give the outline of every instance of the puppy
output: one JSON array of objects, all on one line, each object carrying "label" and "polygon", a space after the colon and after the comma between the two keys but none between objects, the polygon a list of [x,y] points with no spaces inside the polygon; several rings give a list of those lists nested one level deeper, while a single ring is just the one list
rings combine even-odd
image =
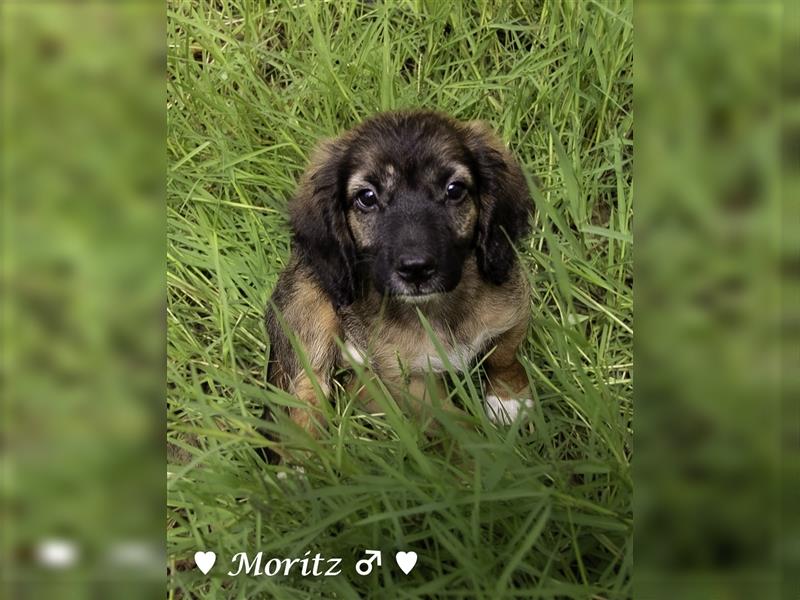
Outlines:
[{"label": "puppy", "polygon": [[[527,329],[530,311],[528,283],[515,255],[514,244],[528,233],[532,202],[521,168],[499,139],[481,122],[462,123],[437,112],[413,111],[378,114],[341,136],[318,146],[290,204],[290,220],[293,234],[291,259],[279,278],[267,309],[266,324],[270,342],[268,381],[294,395],[304,406],[290,410],[293,421],[314,433],[320,417],[318,391],[329,394],[333,371],[357,363],[365,366],[390,388],[404,388],[421,400],[416,409],[427,401],[426,375],[445,372],[446,364],[420,321],[417,309],[424,315],[446,353],[447,362],[459,371],[485,356],[487,414],[495,421],[510,422],[523,406],[530,405],[527,375],[515,355]],[[293,336],[308,360],[304,367],[288,337]]]}]

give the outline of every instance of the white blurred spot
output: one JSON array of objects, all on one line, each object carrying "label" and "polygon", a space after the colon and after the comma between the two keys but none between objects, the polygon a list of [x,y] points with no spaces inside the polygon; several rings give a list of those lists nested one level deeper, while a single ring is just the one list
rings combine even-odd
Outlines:
[{"label": "white blurred spot", "polygon": [[74,543],[68,540],[60,539],[43,540],[36,549],[36,555],[39,562],[45,566],[56,569],[62,569],[71,567],[77,562],[78,556],[78,548]]},{"label": "white blurred spot", "polygon": [[116,566],[133,568],[144,569],[160,564],[160,558],[151,545],[140,541],[127,541],[120,542],[112,546],[109,551],[109,561]]},{"label": "white blurred spot", "polygon": [[485,399],[485,406],[487,415],[491,421],[498,424],[507,425],[512,423],[517,417],[523,408],[533,406],[533,401],[529,399],[509,399],[505,400],[493,395],[487,395]]}]

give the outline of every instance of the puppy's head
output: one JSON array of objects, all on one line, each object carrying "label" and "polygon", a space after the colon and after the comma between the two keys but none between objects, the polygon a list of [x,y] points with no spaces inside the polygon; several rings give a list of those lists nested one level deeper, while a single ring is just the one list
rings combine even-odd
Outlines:
[{"label": "puppy's head", "polygon": [[474,253],[482,277],[498,286],[507,280],[515,259],[513,244],[528,231],[531,203],[525,179],[518,164],[495,135],[481,123],[461,123],[443,115],[430,112],[381,113],[334,140],[321,144],[313,158],[290,209],[296,252],[310,268],[337,307],[349,304],[371,284],[379,293],[410,302],[421,302],[454,289],[461,279],[464,261]]}]

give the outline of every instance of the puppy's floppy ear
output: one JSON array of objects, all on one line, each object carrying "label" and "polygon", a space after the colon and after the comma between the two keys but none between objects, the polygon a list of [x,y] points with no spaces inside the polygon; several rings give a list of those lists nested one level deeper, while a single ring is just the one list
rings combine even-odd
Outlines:
[{"label": "puppy's floppy ear", "polygon": [[478,192],[480,197],[479,218],[476,254],[480,271],[484,278],[493,283],[499,285],[507,281],[516,258],[513,245],[530,231],[529,219],[533,208],[527,182],[519,165],[502,142],[485,123],[475,121],[465,124],[465,136],[466,144],[474,159],[478,174]]},{"label": "puppy's floppy ear", "polygon": [[293,234],[293,248],[302,264],[310,268],[320,286],[337,309],[353,303],[355,292],[355,269],[356,255],[355,246],[346,221],[344,190],[347,175],[346,171],[347,141],[344,136],[335,140],[322,142],[313,154],[308,168],[301,179],[297,193],[290,205],[290,218]]}]

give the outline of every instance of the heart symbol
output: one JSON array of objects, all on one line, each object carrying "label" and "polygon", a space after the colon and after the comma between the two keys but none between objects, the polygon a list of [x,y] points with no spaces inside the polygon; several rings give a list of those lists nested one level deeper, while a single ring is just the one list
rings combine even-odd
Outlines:
[{"label": "heart symbol", "polygon": [[406,574],[410,573],[416,564],[417,560],[417,553],[413,551],[407,552],[401,551],[396,553],[395,558],[396,561],[401,570]]},{"label": "heart symbol", "polygon": [[199,551],[194,554],[194,559],[197,566],[203,574],[207,574],[216,562],[216,552],[210,551],[203,552]]}]

